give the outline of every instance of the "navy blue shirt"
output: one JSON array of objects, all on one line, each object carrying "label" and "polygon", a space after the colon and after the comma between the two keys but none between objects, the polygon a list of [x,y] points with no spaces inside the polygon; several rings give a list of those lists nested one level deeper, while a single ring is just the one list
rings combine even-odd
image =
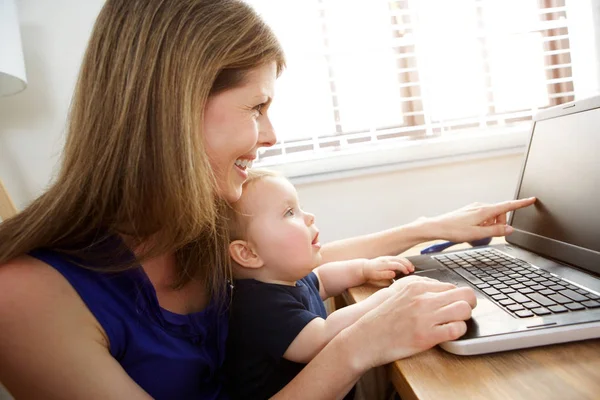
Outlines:
[{"label": "navy blue shirt", "polygon": [[235,281],[231,308],[229,334],[227,345],[226,367],[228,382],[232,398],[255,399],[266,399],[275,394],[294,378],[305,365],[286,360],[283,356],[288,347],[309,322],[318,317],[325,319],[327,316],[324,304],[319,295],[319,283],[316,275],[312,273],[293,286],[265,283],[250,279],[239,280]]},{"label": "navy blue shirt", "polygon": [[153,285],[141,268],[115,273],[104,273],[82,268],[63,255],[50,250],[40,250],[29,253],[34,257],[48,264],[61,273],[77,292],[107,334],[110,342],[110,353],[133,380],[155,399],[225,399],[222,365],[225,357],[225,345],[228,327],[228,312],[214,300],[201,312],[185,315],[172,313],[160,307]]}]

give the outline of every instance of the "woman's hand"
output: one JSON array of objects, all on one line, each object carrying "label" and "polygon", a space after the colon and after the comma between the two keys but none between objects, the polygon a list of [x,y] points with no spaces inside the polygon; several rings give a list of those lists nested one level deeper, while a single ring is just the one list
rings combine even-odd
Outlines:
[{"label": "woman's hand", "polygon": [[449,240],[455,242],[465,242],[484,238],[488,237],[509,235],[513,231],[512,227],[506,225],[507,219],[506,215],[508,212],[532,205],[536,201],[535,196],[531,198],[504,202],[490,205],[478,203],[474,203],[452,212],[428,219],[430,223],[436,225],[436,232],[439,232],[439,239]]},{"label": "woman's hand", "polygon": [[384,256],[365,260],[362,271],[365,281],[374,281],[378,280],[391,279],[396,276],[396,271],[398,271],[405,275],[407,275],[414,271],[414,265],[406,258],[399,256]]},{"label": "woman's hand", "polygon": [[476,305],[476,296],[472,289],[466,287],[458,288],[451,284],[413,275],[399,280],[390,286],[395,293],[388,299],[365,315],[354,324],[341,333],[349,343],[349,348],[355,349],[355,362],[357,367],[366,369],[384,364],[413,355],[446,341],[457,339],[467,331],[465,320],[470,319],[472,310]]}]

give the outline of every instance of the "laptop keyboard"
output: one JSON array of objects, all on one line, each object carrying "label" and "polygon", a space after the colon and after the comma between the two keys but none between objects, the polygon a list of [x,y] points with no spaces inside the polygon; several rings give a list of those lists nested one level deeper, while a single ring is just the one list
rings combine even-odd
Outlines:
[{"label": "laptop keyboard", "polygon": [[536,316],[545,316],[589,309],[600,308],[600,296],[570,283],[557,276],[536,267],[522,260],[513,258],[493,248],[487,248],[458,253],[438,255],[433,258],[460,275],[510,313],[520,318],[524,318]]}]

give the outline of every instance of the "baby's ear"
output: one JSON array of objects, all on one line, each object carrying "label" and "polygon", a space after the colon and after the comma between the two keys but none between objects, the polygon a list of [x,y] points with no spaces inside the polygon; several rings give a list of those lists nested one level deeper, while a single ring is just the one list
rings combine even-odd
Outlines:
[{"label": "baby's ear", "polygon": [[254,250],[251,245],[247,241],[241,240],[236,240],[231,242],[229,246],[229,252],[232,259],[238,264],[243,267],[248,268],[258,268],[262,267],[264,263],[258,254]]}]

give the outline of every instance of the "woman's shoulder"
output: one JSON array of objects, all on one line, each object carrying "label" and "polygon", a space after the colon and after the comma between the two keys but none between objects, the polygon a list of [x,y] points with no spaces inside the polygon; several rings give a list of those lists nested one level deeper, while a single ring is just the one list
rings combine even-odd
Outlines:
[{"label": "woman's shoulder", "polygon": [[[46,263],[32,256],[26,255],[14,259],[0,266],[0,325],[8,320],[15,319],[28,319],[35,316],[64,314],[68,311],[73,320],[86,321],[78,318],[83,314],[92,318],[86,319],[91,325],[95,325],[102,330],[87,309],[85,304],[69,282],[59,271]],[[35,325],[35,317],[31,320]],[[43,326],[38,327],[43,330]],[[0,330],[5,331],[0,326]]]},{"label": "woman's shoulder", "polygon": [[123,285],[123,279],[117,279],[106,276],[99,272],[86,269],[69,261],[69,259],[53,251],[37,250],[0,266],[0,307],[6,322],[16,318],[31,319],[31,329],[26,334],[37,335],[33,330],[40,331],[47,329],[44,318],[39,318],[40,314],[56,316],[68,314],[67,318],[61,319],[65,325],[62,329],[68,329],[68,324],[73,323],[73,330],[87,331],[82,324],[102,334],[96,338],[102,341],[115,357],[122,348],[123,338],[115,336],[118,331],[112,328],[121,324],[121,320],[125,318],[123,314],[125,302],[119,296],[123,295],[119,285]]},{"label": "woman's shoulder", "polygon": [[52,330],[61,329],[67,341],[70,334],[90,334],[90,340],[98,341],[108,348],[108,339],[102,328],[94,318],[67,280],[56,270],[45,263],[31,256],[23,256],[14,259],[0,266],[0,330],[3,335],[3,341],[10,341],[10,337],[17,338],[25,343],[42,339]]}]

